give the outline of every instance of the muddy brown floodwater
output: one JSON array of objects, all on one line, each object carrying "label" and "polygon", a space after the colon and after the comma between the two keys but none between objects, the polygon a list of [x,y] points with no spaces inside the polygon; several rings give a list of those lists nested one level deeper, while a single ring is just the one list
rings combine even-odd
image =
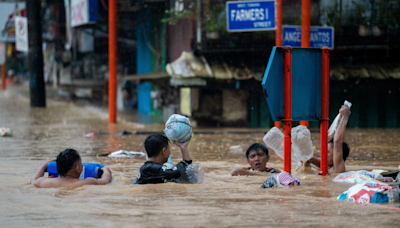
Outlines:
[{"label": "muddy brown floodwater", "polygon": [[[91,139],[82,136],[87,133],[104,131],[119,132],[123,130],[132,131],[157,131],[163,129],[162,125],[147,125],[120,120],[117,125],[108,125],[106,109],[80,106],[62,101],[49,100],[47,109],[30,108],[25,86],[24,94],[20,89],[10,88],[5,92],[0,92],[0,126],[12,128],[14,137],[0,137],[0,227],[260,227],[375,227],[399,227],[400,215],[399,204],[392,204],[387,209],[379,205],[371,205],[365,206],[337,200],[338,195],[349,188],[352,184],[338,184],[331,181],[334,176],[323,177],[304,173],[293,174],[301,180],[301,186],[291,188],[269,189],[259,189],[266,177],[232,177],[228,174],[233,168],[246,166],[245,154],[230,154],[228,147],[239,144],[245,149],[254,142],[262,142],[263,133],[243,134],[196,134],[189,145],[189,152],[193,161],[203,167],[206,173],[203,185],[182,185],[173,183],[154,185],[130,185],[130,179],[136,176],[139,168],[146,159],[141,159],[96,157],[95,155],[107,153],[122,149],[133,151],[144,151],[143,141],[147,135],[109,136],[95,134]],[[67,148],[73,148],[79,151],[84,162],[92,162],[101,163],[110,168],[113,174],[113,183],[103,186],[88,186],[72,189],[38,189],[29,185],[30,178],[45,161],[56,158],[57,153]],[[346,141],[350,144],[351,150],[350,156],[346,163],[349,170],[369,169],[378,168],[394,170],[400,165],[400,134],[398,129],[349,129],[346,135]],[[267,165],[283,170],[283,161],[271,151],[271,160]],[[233,131],[254,132],[254,129],[197,129],[201,131],[214,132]],[[175,163],[181,159],[180,152],[176,146],[172,146],[171,152]],[[319,133],[312,133],[316,154],[319,154]],[[268,129],[256,129],[259,132]]]}]

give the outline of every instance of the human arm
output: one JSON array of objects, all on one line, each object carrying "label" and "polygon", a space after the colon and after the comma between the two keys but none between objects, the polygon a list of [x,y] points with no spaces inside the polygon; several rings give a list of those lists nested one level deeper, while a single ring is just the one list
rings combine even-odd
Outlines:
[{"label": "human arm", "polygon": [[46,179],[44,177],[44,173],[47,172],[47,167],[50,162],[51,162],[55,160],[50,160],[43,164],[39,169],[32,177],[30,181],[30,184],[34,185],[38,187],[42,181],[42,179]]},{"label": "human arm", "polygon": [[182,155],[182,159],[186,161],[190,161],[191,160],[188,152],[188,146],[190,142],[191,138],[191,136],[186,142],[182,143],[174,142],[174,144],[178,146],[180,148]]},{"label": "human arm", "polygon": [[112,176],[111,172],[108,168],[104,167],[102,169],[103,173],[101,177],[102,178],[95,179],[97,178],[86,178],[83,180],[81,180],[75,184],[78,186],[89,185],[104,185],[110,183],[112,180]]},{"label": "human arm", "polygon": [[231,171],[231,176],[261,176],[261,173],[247,170],[242,168],[237,168]]},{"label": "human arm", "polygon": [[320,159],[316,158],[317,157],[313,157],[307,161],[305,165],[306,167],[310,166],[310,163],[318,167],[320,167]]},{"label": "human arm", "polygon": [[345,164],[343,158],[343,145],[345,134],[346,126],[348,122],[350,114],[351,114],[349,107],[345,105],[342,105],[341,109],[339,111],[341,118],[335,133],[333,143],[333,161],[334,173],[340,173],[345,172],[346,168],[345,169]]},{"label": "human arm", "polygon": [[98,184],[100,185],[104,185],[110,183],[112,180],[112,176],[111,172],[108,168],[104,167],[102,169],[103,173],[101,177],[102,178],[97,179]]}]

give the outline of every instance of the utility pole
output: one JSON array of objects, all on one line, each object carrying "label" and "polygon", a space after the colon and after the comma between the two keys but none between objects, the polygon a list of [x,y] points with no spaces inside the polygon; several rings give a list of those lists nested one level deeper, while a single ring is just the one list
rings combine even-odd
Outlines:
[{"label": "utility pole", "polygon": [[[309,48],[310,46],[310,16],[311,4],[311,0],[302,0],[302,20],[301,39],[301,47],[304,48]],[[300,121],[300,125],[307,126],[305,127],[309,128],[309,121]]]},{"label": "utility pole", "polygon": [[[275,42],[275,46],[279,47],[283,46],[282,39],[282,0],[276,0],[276,33]],[[274,124],[275,127],[280,128],[281,128],[281,122],[279,121],[275,121]]]},{"label": "utility pole", "polygon": [[43,64],[42,41],[42,35],[41,12],[41,0],[26,0],[26,10],[28,22],[28,30],[29,50],[28,54],[29,58],[28,70],[29,74],[30,86],[30,103],[31,107],[46,107],[46,95],[44,81]]},{"label": "utility pole", "polygon": [[109,4],[108,8],[109,14],[109,29],[108,27],[109,33],[109,124],[113,124],[117,122],[116,104],[117,94],[117,37],[117,0],[109,0]]}]

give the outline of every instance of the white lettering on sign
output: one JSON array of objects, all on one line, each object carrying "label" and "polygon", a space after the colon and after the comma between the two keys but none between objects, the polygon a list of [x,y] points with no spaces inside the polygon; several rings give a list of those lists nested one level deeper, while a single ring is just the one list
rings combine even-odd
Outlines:
[{"label": "white lettering on sign", "polygon": [[300,31],[296,31],[294,32],[285,32],[284,41],[295,42],[301,42],[301,33]]},{"label": "white lettering on sign", "polygon": [[231,10],[230,15],[231,13],[231,21],[259,21],[268,20],[268,11],[266,8],[265,12],[263,8],[253,8],[251,9],[245,9],[235,10]]},{"label": "white lettering on sign", "polygon": [[310,37],[310,41],[315,42],[320,42],[329,43],[330,41],[330,34],[327,32],[311,32]]},{"label": "white lettering on sign", "polygon": [[270,27],[271,25],[271,21],[267,21],[263,22],[254,22],[254,27],[257,28],[262,27],[260,28],[266,27]]},{"label": "white lettering on sign", "polygon": [[73,27],[78,26],[83,24],[88,23],[88,7],[87,0],[72,0],[71,7],[71,26]]}]

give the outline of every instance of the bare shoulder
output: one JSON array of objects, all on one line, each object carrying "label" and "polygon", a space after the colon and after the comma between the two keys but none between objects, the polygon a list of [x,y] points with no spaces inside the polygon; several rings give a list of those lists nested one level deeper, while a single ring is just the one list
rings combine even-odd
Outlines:
[{"label": "bare shoulder", "polygon": [[239,175],[239,173],[245,169],[242,168],[236,168],[232,170],[230,174],[232,175],[230,176],[235,176]]},{"label": "bare shoulder", "polygon": [[256,176],[263,175],[259,172],[249,171],[249,170],[242,168],[237,168],[233,170],[232,169],[231,175],[234,176]]},{"label": "bare shoulder", "polygon": [[40,178],[39,178],[32,183],[35,187],[42,188],[56,188],[61,186],[59,186],[60,184],[58,178],[50,178],[42,177]]},{"label": "bare shoulder", "polygon": [[98,179],[92,178],[86,178],[82,180],[78,180],[80,181],[74,183],[74,187],[78,187],[86,185],[97,185],[99,184]]}]

